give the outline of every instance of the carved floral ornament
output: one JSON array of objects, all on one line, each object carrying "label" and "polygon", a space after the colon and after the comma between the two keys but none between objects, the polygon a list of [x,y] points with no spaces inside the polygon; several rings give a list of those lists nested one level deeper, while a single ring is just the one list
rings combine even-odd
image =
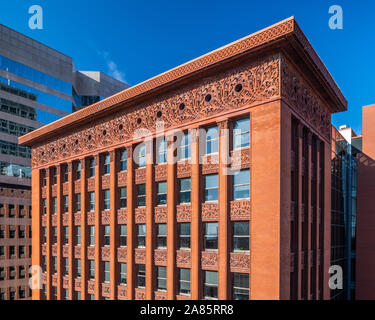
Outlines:
[{"label": "carved floral ornament", "polygon": [[238,109],[281,97],[285,98],[304,119],[311,124],[329,140],[330,134],[330,115],[326,107],[307,85],[300,80],[298,74],[288,66],[282,55],[278,54],[217,75],[195,83],[183,90],[177,91],[142,106],[124,108],[114,117],[100,119],[57,139],[33,148],[32,155],[32,163],[33,167],[43,166],[58,160],[62,160],[96,150],[103,147],[112,147],[129,142],[133,139],[135,133],[145,129],[155,133],[157,123],[162,122],[165,130],[178,126],[185,125],[232,110]]}]

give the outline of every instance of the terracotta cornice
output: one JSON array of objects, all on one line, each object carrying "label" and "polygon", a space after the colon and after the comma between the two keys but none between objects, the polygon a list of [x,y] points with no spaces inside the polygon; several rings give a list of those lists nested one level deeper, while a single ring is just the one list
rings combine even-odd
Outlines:
[{"label": "terracotta cornice", "polygon": [[176,85],[181,81],[210,69],[228,62],[247,54],[270,45],[280,40],[292,43],[301,56],[303,56],[305,62],[310,64],[319,78],[331,99],[331,108],[332,112],[346,111],[347,103],[343,95],[326,68],[299,27],[294,17],[292,17],[252,34],[200,57],[127,89],[121,92],[52,123],[25,135],[19,138],[19,144],[27,146],[32,146],[52,136],[57,135],[73,127],[77,127],[101,116],[106,115],[110,112],[115,112],[119,107],[126,108],[130,103],[135,103],[141,99],[160,91],[171,85]]}]

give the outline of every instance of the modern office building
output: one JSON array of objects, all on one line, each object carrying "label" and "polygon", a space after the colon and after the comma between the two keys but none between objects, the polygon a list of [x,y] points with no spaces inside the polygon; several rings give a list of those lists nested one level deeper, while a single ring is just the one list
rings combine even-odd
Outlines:
[{"label": "modern office building", "polygon": [[[347,110],[347,102],[293,17],[283,21],[189,62],[19,138],[20,145],[32,148],[32,263],[43,268],[43,289],[33,290],[33,299],[314,299],[331,299],[328,283],[328,270],[331,263],[331,165],[332,147],[331,114]],[[177,130],[182,133],[177,151],[173,149],[173,136]]]},{"label": "modern office building", "polygon": [[30,297],[27,283],[29,266],[31,265],[31,191],[31,149],[18,145],[17,138],[23,135],[70,114],[74,111],[129,87],[127,85],[100,72],[76,71],[72,58],[0,24],[0,205],[0,299],[21,299]]}]

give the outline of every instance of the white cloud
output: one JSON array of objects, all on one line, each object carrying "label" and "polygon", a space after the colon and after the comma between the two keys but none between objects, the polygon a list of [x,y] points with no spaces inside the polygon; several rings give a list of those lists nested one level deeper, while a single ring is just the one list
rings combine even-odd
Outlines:
[{"label": "white cloud", "polygon": [[109,75],[118,80],[123,82],[127,83],[125,79],[125,73],[120,70],[117,65],[111,58],[109,53],[105,51],[101,52],[102,51],[98,51],[98,55],[102,56],[104,59],[107,65],[108,71],[107,70],[108,74]]}]

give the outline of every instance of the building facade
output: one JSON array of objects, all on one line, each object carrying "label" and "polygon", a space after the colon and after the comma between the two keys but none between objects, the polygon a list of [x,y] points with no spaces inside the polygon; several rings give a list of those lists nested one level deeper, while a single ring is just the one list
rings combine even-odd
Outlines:
[{"label": "building facade", "polygon": [[[247,299],[330,299],[328,284],[331,249],[331,113],[347,110],[346,100],[294,19],[290,18],[160,75],[19,138],[21,145],[33,148],[32,155],[32,264],[42,268],[42,289],[33,289],[33,299]],[[173,138],[177,130],[184,133],[178,149],[174,150]],[[236,175],[227,175],[229,169],[236,170]]]},{"label": "building facade", "polygon": [[75,70],[73,59],[0,24],[0,150],[0,295],[0,299],[17,299],[30,298],[29,294],[27,280],[29,267],[31,263],[31,252],[29,248],[31,244],[31,176],[31,152],[29,148],[18,145],[18,137],[59,119],[83,107],[107,97],[128,87],[127,85],[99,72],[85,72]]}]

